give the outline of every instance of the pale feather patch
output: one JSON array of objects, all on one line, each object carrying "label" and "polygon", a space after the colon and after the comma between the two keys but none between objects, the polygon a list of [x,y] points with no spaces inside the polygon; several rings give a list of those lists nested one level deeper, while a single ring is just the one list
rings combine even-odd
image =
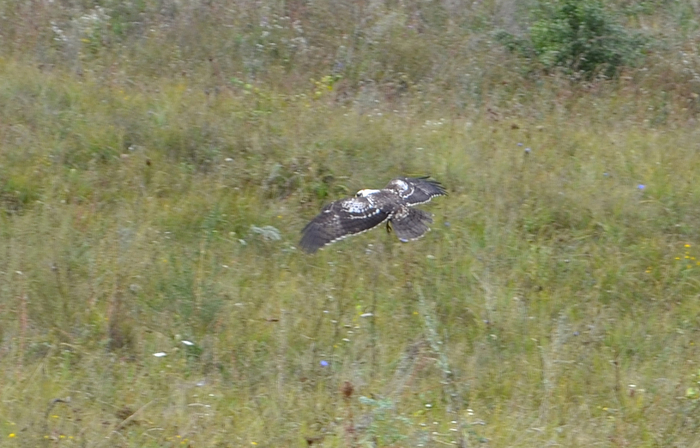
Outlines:
[{"label": "pale feather patch", "polygon": [[407,183],[405,188],[403,188],[403,192],[399,194],[402,199],[405,199],[410,197],[415,191],[415,187],[411,186],[410,189]]},{"label": "pale feather patch", "polygon": [[398,179],[394,182],[403,190],[405,190],[408,188],[408,184],[404,181],[400,179]]},{"label": "pale feather patch", "polygon": [[351,216],[344,216],[343,219],[365,219],[377,215],[383,211],[374,207],[374,201],[370,198],[366,196],[367,203],[355,200],[354,198],[347,199],[341,203],[341,207],[342,211],[349,213]]},{"label": "pale feather patch", "polygon": [[431,228],[428,227],[426,231],[418,237],[409,239],[401,238],[399,240],[404,243],[418,240],[424,237],[427,233],[431,231]]},{"label": "pale feather patch", "polygon": [[[434,197],[443,196],[443,194],[431,194],[433,195],[429,195],[429,196],[426,200],[418,202],[408,203],[407,205],[410,207],[415,207],[413,206],[424,204],[430,202]],[[405,197],[407,198],[411,196],[409,195]]]},{"label": "pale feather patch", "polygon": [[419,202],[413,202],[415,203],[406,204],[410,207],[413,207],[417,205],[421,205],[430,202],[433,197],[438,196],[436,195],[428,198],[427,200]]},{"label": "pale feather patch", "polygon": [[360,197],[363,197],[368,198],[372,195],[380,192],[382,190],[368,189],[363,189],[358,191],[356,195]]},{"label": "pale feather patch", "polygon": [[378,209],[374,209],[374,211],[370,213],[365,214],[363,215],[351,216],[348,218],[352,220],[359,219],[366,219],[370,217],[374,216],[382,212],[382,210]]},{"label": "pale feather patch", "polygon": [[357,214],[361,214],[370,208],[364,203],[360,201],[356,201],[352,199],[342,202],[342,209],[348,213]]}]

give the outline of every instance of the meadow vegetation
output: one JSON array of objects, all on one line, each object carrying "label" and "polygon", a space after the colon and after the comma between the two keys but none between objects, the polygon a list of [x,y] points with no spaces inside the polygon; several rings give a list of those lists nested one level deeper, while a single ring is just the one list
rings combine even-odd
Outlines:
[{"label": "meadow vegetation", "polygon": [[[303,1],[5,0],[0,5],[0,446],[166,447],[435,447],[447,445],[466,447],[699,447],[700,417],[700,141],[700,4],[696,1],[585,2],[524,0],[444,1]],[[296,248],[302,227],[326,203],[365,188],[379,188],[394,176],[427,174],[444,183],[450,195],[423,207],[436,215],[432,233],[406,245],[379,229],[307,256]]]}]

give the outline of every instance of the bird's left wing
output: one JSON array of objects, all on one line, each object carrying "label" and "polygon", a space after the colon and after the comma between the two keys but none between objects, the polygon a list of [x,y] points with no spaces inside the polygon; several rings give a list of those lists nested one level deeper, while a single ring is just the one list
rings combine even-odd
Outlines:
[{"label": "bird's left wing", "polygon": [[301,248],[307,252],[312,253],[324,246],[350,236],[359,234],[369,230],[385,222],[391,214],[391,210],[387,210],[376,206],[373,200],[367,197],[352,197],[334,202],[328,205],[301,230],[303,234],[300,244]]},{"label": "bird's left wing", "polygon": [[404,200],[408,206],[412,206],[422,204],[430,201],[433,197],[438,196],[446,195],[447,191],[438,181],[431,180],[426,177],[414,178],[399,177],[389,182],[385,189],[392,190]]}]

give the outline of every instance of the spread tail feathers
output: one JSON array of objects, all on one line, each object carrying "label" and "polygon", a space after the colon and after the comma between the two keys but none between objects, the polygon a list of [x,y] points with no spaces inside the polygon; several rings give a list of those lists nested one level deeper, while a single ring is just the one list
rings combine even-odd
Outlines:
[{"label": "spread tail feathers", "polygon": [[417,239],[423,236],[429,229],[428,225],[433,222],[431,214],[422,210],[414,208],[407,208],[401,213],[396,213],[391,219],[391,226],[397,237],[403,242]]}]

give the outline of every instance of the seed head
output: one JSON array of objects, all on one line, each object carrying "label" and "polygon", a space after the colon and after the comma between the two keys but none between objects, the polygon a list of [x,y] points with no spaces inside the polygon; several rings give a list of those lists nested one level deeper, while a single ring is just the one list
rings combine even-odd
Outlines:
[{"label": "seed head", "polygon": [[345,381],[341,387],[341,391],[343,395],[346,400],[351,398],[352,394],[353,394],[354,388],[351,382],[349,381]]}]

